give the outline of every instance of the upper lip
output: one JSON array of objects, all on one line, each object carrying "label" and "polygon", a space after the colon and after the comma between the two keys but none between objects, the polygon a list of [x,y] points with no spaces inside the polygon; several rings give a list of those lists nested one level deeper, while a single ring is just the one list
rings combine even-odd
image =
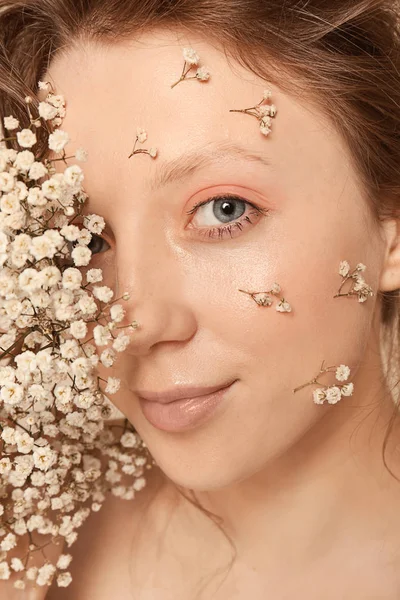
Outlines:
[{"label": "upper lip", "polygon": [[230,381],[229,383],[221,384],[210,387],[188,386],[178,386],[169,390],[158,392],[143,390],[137,390],[136,392],[140,398],[150,401],[154,401],[165,404],[179,400],[192,398],[210,394],[229,386],[234,382]]}]

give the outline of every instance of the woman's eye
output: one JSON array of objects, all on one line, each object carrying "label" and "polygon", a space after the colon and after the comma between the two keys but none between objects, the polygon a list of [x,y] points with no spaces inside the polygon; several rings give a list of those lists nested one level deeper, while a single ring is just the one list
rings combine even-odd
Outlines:
[{"label": "woman's eye", "polygon": [[[94,255],[99,254],[106,251],[111,248],[107,241],[103,238],[97,235],[92,233],[92,235],[91,240],[87,246],[91,251],[93,256]],[[105,244],[107,247],[103,248]]]},{"label": "woman's eye", "polygon": [[186,214],[195,214],[194,218],[191,222],[191,227],[200,230],[200,235],[206,236],[210,238],[216,237],[221,238],[227,235],[233,236],[235,232],[240,233],[245,225],[250,226],[253,222],[251,215],[257,217],[266,216],[269,211],[259,207],[237,195],[229,194],[215,196],[203,202],[197,204]]}]

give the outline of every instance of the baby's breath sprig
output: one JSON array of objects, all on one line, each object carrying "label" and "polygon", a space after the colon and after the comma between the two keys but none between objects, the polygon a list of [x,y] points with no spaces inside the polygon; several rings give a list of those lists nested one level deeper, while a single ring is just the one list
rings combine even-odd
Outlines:
[{"label": "baby's breath sprig", "polygon": [[[333,296],[335,298],[356,295],[360,303],[365,302],[369,297],[374,295],[372,288],[366,283],[364,278],[360,273],[365,271],[366,267],[363,263],[358,263],[353,271],[350,272],[350,264],[346,261],[341,261],[339,267],[339,273],[343,279],[337,294]],[[347,293],[340,293],[345,283],[350,280],[353,280],[350,289]]]},{"label": "baby's breath sprig", "polygon": [[145,149],[135,149],[138,142],[140,143],[144,143],[147,139],[147,132],[142,128],[137,128],[137,132],[135,141],[133,149],[131,153],[127,158],[131,158],[134,154],[144,153],[149,155],[153,158],[156,158],[157,154],[157,149],[153,147],[152,146],[149,150]]},{"label": "baby's breath sprig", "polygon": [[[53,565],[42,551],[50,542],[69,547],[77,540],[77,531],[92,511],[100,510],[108,492],[125,499],[132,499],[146,484],[145,472],[155,464],[143,442],[126,420],[123,428],[109,420],[112,406],[108,397],[120,389],[120,380],[116,377],[103,378],[95,374],[97,366],[111,367],[130,342],[130,334],[139,327],[137,320],[122,326],[126,313],[119,300],[129,300],[128,291],[115,300],[113,291],[107,285],[99,285],[103,280],[102,269],[89,268],[84,275],[80,268],[90,265],[92,253],[88,246],[93,235],[101,234],[106,224],[102,216],[91,214],[83,216],[83,228],[73,223],[82,212],[87,196],[82,187],[84,175],[80,166],[72,165],[57,173],[54,162],[67,160],[65,149],[70,136],[59,128],[65,113],[64,97],[55,94],[50,82],[39,82],[39,89],[48,91],[46,98],[38,104],[39,118],[32,117],[32,97],[25,98],[31,122],[30,127],[21,131],[18,120],[11,115],[4,118],[4,128],[17,134],[2,139],[0,145],[0,580],[7,580],[19,573],[13,585],[21,590],[31,583],[41,586],[50,585],[54,577],[59,587],[67,587],[73,579],[68,569],[72,556],[63,553]],[[36,143],[35,129],[40,119],[49,121],[54,130],[48,136],[48,148],[61,157],[39,161],[32,150]],[[15,554],[21,545],[18,538],[28,538],[28,550],[21,557]],[[74,153],[77,160],[85,161],[88,153],[82,147]],[[8,149],[5,141],[16,141],[21,150]],[[35,566],[30,560],[36,555]]]},{"label": "baby's breath sprig", "polygon": [[[278,296],[281,292],[281,288],[278,283],[274,283],[271,289],[266,291],[260,292],[254,292],[246,291],[241,289],[237,290],[246,294],[250,295],[257,305],[262,306],[268,306],[272,305],[273,301],[270,295],[271,294]],[[279,302],[276,306],[276,311],[281,312],[291,312],[291,305],[282,297]]]},{"label": "baby's breath sprig", "polygon": [[187,76],[190,70],[199,65],[200,58],[197,52],[193,48],[189,47],[183,49],[183,53],[184,61],[183,69],[180,78],[176,82],[171,85],[171,89],[184,80],[196,79],[201,82],[205,82],[209,80],[211,76],[210,70],[206,67],[198,67],[194,76]]},{"label": "baby's breath sprig", "polygon": [[277,109],[274,104],[270,104],[262,106],[261,107],[262,103],[270,99],[272,95],[272,91],[267,89],[263,93],[263,97],[260,102],[256,105],[252,107],[243,109],[230,109],[229,112],[237,112],[247,114],[253,116],[259,120],[260,124],[260,130],[263,135],[268,136],[271,132],[272,118],[276,117]]},{"label": "baby's breath sprig", "polygon": [[[351,382],[341,385],[335,385],[328,387],[319,388],[313,392],[313,399],[315,404],[323,404],[326,399],[329,404],[335,404],[340,400],[342,396],[352,396],[355,385]],[[318,377],[322,374],[335,371],[335,378],[339,381],[347,381],[350,374],[350,368],[343,364],[338,366],[324,367],[324,361],[322,361],[320,370],[316,377],[310,381],[294,389],[293,394],[307,386],[315,384],[320,385],[324,385],[318,381]]]}]

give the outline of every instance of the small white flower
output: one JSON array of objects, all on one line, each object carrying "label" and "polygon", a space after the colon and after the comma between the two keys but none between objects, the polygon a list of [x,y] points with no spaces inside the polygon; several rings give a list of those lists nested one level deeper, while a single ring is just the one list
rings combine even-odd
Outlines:
[{"label": "small white flower", "polygon": [[339,269],[339,273],[342,277],[346,277],[348,274],[350,270],[350,266],[348,262],[346,261],[341,261],[340,264]]},{"label": "small white flower", "polygon": [[0,393],[0,397],[6,405],[7,404],[13,406],[17,405],[22,400],[24,392],[23,386],[15,383],[9,383],[1,387]]},{"label": "small white flower", "polygon": [[71,324],[69,330],[72,336],[77,339],[83,339],[87,334],[87,324],[83,320],[79,320],[72,323]]},{"label": "small white flower", "polygon": [[57,153],[61,152],[66,146],[70,139],[68,133],[58,128],[54,133],[50,134],[48,140],[48,144],[49,148]]},{"label": "small white flower", "polygon": [[328,387],[326,390],[326,398],[329,404],[336,404],[341,398],[341,392],[340,388],[336,386],[331,386],[333,387]]},{"label": "small white flower", "polygon": [[278,283],[274,283],[270,291],[274,294],[279,294],[281,292],[281,288],[279,284]]},{"label": "small white flower", "polygon": [[54,463],[56,460],[57,455],[49,446],[45,446],[40,448],[36,448],[33,452],[33,458],[35,467],[43,471],[47,471]]},{"label": "small white flower", "polygon": [[77,246],[79,247],[75,247],[71,253],[71,257],[74,263],[77,267],[84,266],[88,265],[92,257],[92,253],[90,249],[82,246]]},{"label": "small white flower", "polygon": [[366,267],[367,266],[362,263],[358,263],[356,267],[357,271],[361,272],[364,271],[365,271]]},{"label": "small white flower", "polygon": [[104,218],[98,215],[92,214],[93,215],[88,215],[84,217],[83,221],[84,225],[90,232],[95,234],[100,235],[104,229],[106,224]]},{"label": "small white flower", "polygon": [[266,100],[270,99],[272,95],[272,91],[268,89],[264,89],[263,94],[263,99]]},{"label": "small white flower", "polygon": [[64,572],[60,574],[59,574],[56,579],[58,587],[66,587],[71,583],[72,579],[70,572]]},{"label": "small white flower", "polygon": [[93,290],[93,295],[98,299],[103,302],[109,302],[112,298],[114,294],[113,290],[112,290],[107,286],[94,286],[92,292]]},{"label": "small white flower", "polygon": [[33,206],[44,206],[47,204],[47,200],[43,192],[40,188],[36,187],[34,187],[29,189],[27,200],[28,204],[32,205]]},{"label": "small white flower", "polygon": [[5,117],[3,121],[5,129],[9,130],[10,131],[17,129],[19,127],[19,123],[18,119],[17,119],[12,116],[7,116],[9,117]]},{"label": "small white flower", "polygon": [[14,165],[20,172],[28,172],[30,168],[35,161],[35,157],[33,153],[29,150],[25,150],[18,153],[14,161]]},{"label": "small white flower", "polygon": [[120,379],[113,377],[108,377],[107,384],[105,390],[105,392],[109,394],[113,394],[117,392],[119,390],[120,386]]},{"label": "small white flower", "polygon": [[49,86],[49,82],[41,80],[39,80],[38,83],[38,88],[42,90],[47,90]]},{"label": "small white flower", "polygon": [[183,49],[183,54],[184,60],[190,64],[195,65],[197,65],[200,59],[199,55],[197,53],[194,49],[190,47],[187,47]]},{"label": "small white flower", "polygon": [[50,120],[56,117],[58,113],[58,112],[57,108],[47,102],[40,102],[38,106],[38,110],[40,117],[44,119],[45,120]]},{"label": "small white flower", "polygon": [[98,325],[94,327],[93,332],[94,340],[96,345],[99,346],[107,345],[108,343],[112,338],[111,332],[110,332],[108,328],[100,325]]},{"label": "small white flower", "polygon": [[326,397],[325,392],[323,389],[320,388],[313,391],[313,397],[314,403],[319,404],[323,404]]},{"label": "small white flower", "polygon": [[0,191],[4,192],[8,192],[12,191],[15,185],[15,178],[10,173],[4,172],[0,174]]},{"label": "small white flower", "polygon": [[0,580],[7,580],[9,579],[11,574],[8,563],[6,561],[2,561],[1,563],[0,561]]},{"label": "small white flower", "polygon": [[338,381],[346,381],[348,378],[350,374],[350,368],[347,366],[342,364],[337,367],[335,376]]},{"label": "small white flower", "polygon": [[25,568],[24,564],[23,564],[22,560],[16,557],[13,557],[11,560],[11,566],[13,570],[17,572],[19,571],[23,571]]},{"label": "small white flower", "polygon": [[64,174],[64,178],[66,183],[71,186],[74,187],[78,185],[83,181],[84,177],[83,171],[79,165],[71,165],[65,169]]},{"label": "small white flower", "polygon": [[276,310],[279,312],[291,312],[291,306],[287,301],[283,302],[282,301],[276,306]]},{"label": "small white flower", "polygon": [[138,142],[140,143],[144,143],[147,139],[147,131],[142,128],[137,128],[136,134]]},{"label": "small white flower", "polygon": [[208,81],[210,78],[210,74],[211,76],[209,69],[205,67],[201,67],[199,68],[198,68],[195,75],[198,80],[203,81]]},{"label": "small white flower", "polygon": [[354,385],[351,381],[350,383],[344,384],[341,388],[341,394],[344,396],[350,396],[353,394],[354,386]]},{"label": "small white flower", "polygon": [[157,155],[157,148],[151,147],[148,151],[149,155],[153,158],[155,158]]},{"label": "small white flower", "polygon": [[127,431],[129,432],[126,432],[121,436],[120,441],[121,445],[127,448],[134,448],[138,443],[138,437],[132,432]]},{"label": "small white flower", "polygon": [[112,321],[119,322],[124,318],[125,313],[125,309],[119,304],[114,304],[110,309],[110,314]]},{"label": "small white flower", "polygon": [[71,563],[72,557],[70,554],[61,554],[58,559],[58,560],[56,564],[57,568],[62,569],[66,569],[69,565]]},{"label": "small white flower", "polygon": [[19,145],[24,148],[31,148],[37,141],[36,134],[29,129],[24,129],[18,132],[17,133],[17,140]]},{"label": "small white flower", "polygon": [[[16,443],[15,440],[15,433],[16,433],[14,428],[7,426],[5,426],[1,434],[1,437],[6,444],[14,445]],[[1,459],[3,460],[2,461],[6,460],[10,460],[5,457]]]},{"label": "small white flower", "polygon": [[113,365],[116,359],[116,355],[114,351],[112,349],[108,348],[104,350],[103,351],[100,356],[100,360],[103,365],[107,367],[109,367]]},{"label": "small white flower", "polygon": [[76,268],[72,267],[66,269],[63,273],[62,278],[62,282],[63,288],[72,290],[76,290],[81,287],[82,279],[82,274],[80,270]]},{"label": "small white flower", "polygon": [[128,346],[130,342],[130,340],[129,336],[123,333],[120,333],[115,339],[112,345],[114,350],[118,352],[123,352]]},{"label": "small white flower", "polygon": [[25,431],[21,432],[17,430],[15,438],[19,452],[26,454],[30,453],[33,447],[34,443],[34,438],[32,437]]},{"label": "small white flower", "polygon": [[253,296],[256,303],[260,306],[270,306],[273,302],[271,297],[266,293],[262,292],[258,293],[257,293]]},{"label": "small white flower", "polygon": [[28,175],[30,179],[37,180],[43,177],[48,173],[48,169],[41,162],[37,162],[35,161],[30,167]]},{"label": "small white flower", "polygon": [[75,153],[75,157],[78,161],[82,162],[86,162],[88,157],[88,153],[85,149],[81,148],[78,148]]}]

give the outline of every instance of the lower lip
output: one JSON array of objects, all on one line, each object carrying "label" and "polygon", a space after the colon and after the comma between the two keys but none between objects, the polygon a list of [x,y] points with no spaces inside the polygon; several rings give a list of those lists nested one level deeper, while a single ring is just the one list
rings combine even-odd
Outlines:
[{"label": "lower lip", "polygon": [[200,425],[210,418],[217,408],[221,403],[229,389],[232,387],[233,383],[232,384],[211,394],[198,397],[179,400],[164,404],[154,401],[148,401],[139,397],[139,401],[144,415],[149,422],[155,427],[162,430],[170,432],[175,432],[184,431]]}]

